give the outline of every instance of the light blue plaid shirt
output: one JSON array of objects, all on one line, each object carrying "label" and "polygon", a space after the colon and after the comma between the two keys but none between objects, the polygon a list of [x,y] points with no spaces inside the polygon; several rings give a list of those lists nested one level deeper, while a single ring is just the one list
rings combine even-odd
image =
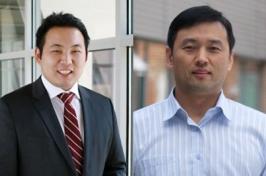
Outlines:
[{"label": "light blue plaid shirt", "polygon": [[137,176],[230,176],[266,176],[266,115],[260,112],[226,98],[222,92],[215,107],[208,110],[199,124],[194,123],[177,101],[174,96],[172,91],[169,97],[163,101],[146,107],[134,112],[134,144],[133,151],[134,175]]}]

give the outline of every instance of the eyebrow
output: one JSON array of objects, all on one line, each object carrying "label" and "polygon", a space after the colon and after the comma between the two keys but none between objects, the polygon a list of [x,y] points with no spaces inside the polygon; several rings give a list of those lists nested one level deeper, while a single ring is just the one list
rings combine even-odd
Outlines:
[{"label": "eyebrow", "polygon": [[223,46],[223,43],[219,40],[218,40],[213,39],[208,42],[211,44]]},{"label": "eyebrow", "polygon": [[56,47],[64,47],[62,45],[58,44],[53,44],[49,47],[51,48]]},{"label": "eyebrow", "polygon": [[187,38],[183,40],[181,44],[181,45],[185,45],[189,43],[197,43],[197,40],[192,38]]},{"label": "eyebrow", "polygon": [[79,47],[83,47],[79,44],[73,44],[75,45],[71,46],[72,48]]},{"label": "eyebrow", "polygon": [[[63,46],[59,44],[53,44],[49,47],[51,48],[55,47],[59,47],[62,48]],[[70,47],[72,48],[79,47],[83,47],[79,44],[74,44],[74,45]]]},{"label": "eyebrow", "polygon": [[[181,44],[184,45],[189,44],[187,43],[191,43],[194,44],[199,42],[195,39],[193,38],[187,38],[183,40]],[[211,39],[207,42],[211,44],[223,46],[223,44],[220,40],[216,39]]]}]

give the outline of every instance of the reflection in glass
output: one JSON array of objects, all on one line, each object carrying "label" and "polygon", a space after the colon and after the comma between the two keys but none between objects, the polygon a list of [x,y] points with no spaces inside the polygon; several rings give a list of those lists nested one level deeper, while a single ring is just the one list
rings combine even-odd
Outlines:
[{"label": "reflection in glass", "polygon": [[102,51],[92,52],[93,64],[93,90],[94,90],[106,96],[111,98],[112,96],[112,92],[113,84],[112,86],[113,78],[113,50],[106,50]]},{"label": "reflection in glass", "polygon": [[24,85],[25,81],[24,72],[25,74],[24,63],[24,59],[22,58],[20,59],[4,60],[0,61],[0,95],[2,96],[7,93],[12,91]]},{"label": "reflection in glass", "polygon": [[0,0],[0,49],[0,53],[13,51],[22,50],[24,47],[24,19],[25,21],[24,15],[25,11],[24,4],[24,0]]}]

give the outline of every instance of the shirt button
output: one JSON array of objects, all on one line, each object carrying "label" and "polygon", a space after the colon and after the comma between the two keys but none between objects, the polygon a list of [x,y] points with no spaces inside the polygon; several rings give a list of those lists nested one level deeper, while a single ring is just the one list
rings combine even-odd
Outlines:
[{"label": "shirt button", "polygon": [[191,130],[195,132],[199,131],[199,129],[197,127],[193,126],[192,125]]}]

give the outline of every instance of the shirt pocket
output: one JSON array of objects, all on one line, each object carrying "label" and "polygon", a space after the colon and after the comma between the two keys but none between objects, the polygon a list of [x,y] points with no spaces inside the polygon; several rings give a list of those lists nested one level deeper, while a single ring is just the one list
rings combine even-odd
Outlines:
[{"label": "shirt pocket", "polygon": [[134,176],[177,176],[179,175],[178,164],[177,158],[175,158],[171,156],[163,156],[159,157],[156,157],[146,158],[138,161],[140,162],[136,163],[135,172]]}]

